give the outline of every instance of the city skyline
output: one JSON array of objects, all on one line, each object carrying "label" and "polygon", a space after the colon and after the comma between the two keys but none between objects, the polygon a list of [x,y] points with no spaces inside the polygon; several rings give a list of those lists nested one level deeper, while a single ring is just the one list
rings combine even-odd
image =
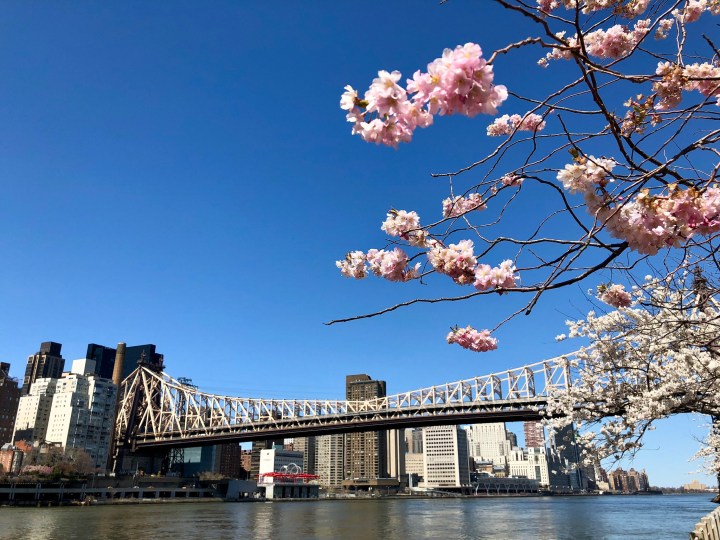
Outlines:
[{"label": "city skyline", "polygon": [[[3,248],[0,288],[5,308],[0,316],[0,361],[10,363],[12,376],[22,379],[26,360],[45,339],[62,343],[67,362],[84,356],[87,344],[156,343],[174,377],[188,377],[203,390],[227,395],[324,398],[343,396],[342,381],[347,373],[367,373],[388,383],[389,394],[499,371],[559,355],[583,345],[569,341],[557,344],[553,337],[566,331],[565,319],[582,318],[591,307],[585,292],[601,280],[544,295],[531,316],[516,319],[496,332],[501,348],[480,356],[444,344],[449,324],[485,323],[485,315],[515,311],[521,304],[509,295],[488,297],[476,302],[401,310],[383,317],[328,327],[322,324],[337,317],[369,312],[426,292],[420,284],[403,289],[392,283],[354,283],[340,277],[334,264],[349,250],[379,247],[380,225],[391,206],[438,217],[441,208],[427,204],[426,192],[445,197],[445,189],[429,173],[451,171],[475,161],[490,145],[484,136],[487,120],[448,117],[398,151],[367,145],[351,136],[338,102],[345,84],[363,85],[381,69],[399,69],[408,77],[447,47],[478,40],[487,52],[507,44],[504,30],[490,25],[479,34],[477,21],[499,17],[497,6],[428,3],[412,7],[370,3],[387,15],[370,26],[354,25],[357,15],[353,5],[239,6],[230,1],[199,9],[185,2],[165,6],[134,2],[118,5],[47,5],[40,11],[21,1],[3,7],[0,65],[9,76],[0,90],[0,137],[5,195],[0,201],[0,244]],[[687,462],[704,432],[701,419],[678,417],[660,423],[637,458],[657,484],[682,485],[696,478],[711,485],[710,476],[689,474],[701,465]],[[518,68],[528,70],[526,85],[550,85],[530,57]],[[496,66],[497,82],[507,81],[518,67]],[[712,33],[711,21],[706,18],[697,23]],[[430,21],[433,32],[416,32]]]},{"label": "city skyline", "polygon": [[[549,480],[553,480],[553,485],[560,485],[564,482],[575,490],[586,489],[586,481],[580,477],[580,468],[572,465],[568,467],[567,463],[579,463],[579,455],[573,444],[567,442],[574,438],[572,426],[555,433],[535,421],[522,422],[523,439],[519,439],[517,433],[506,427],[506,423],[487,423],[452,426],[448,425],[443,428],[462,429],[463,434],[467,432],[465,445],[469,456],[478,461],[487,461],[492,464],[505,475],[542,479],[542,484],[548,485]],[[62,378],[39,378],[37,384],[28,389],[30,394],[26,399],[48,393],[49,401],[41,407],[36,397],[31,409],[23,413],[23,400],[20,401],[16,426],[15,440],[44,440],[43,432],[47,431],[49,440],[66,439],[68,430],[72,428],[72,419],[70,425],[56,425],[36,424],[36,417],[46,419],[57,416],[56,409],[61,386],[71,384],[76,388],[77,374],[89,374],[96,377],[100,368],[96,364],[94,352],[98,346],[92,343],[88,345],[86,358],[72,361],[72,368],[62,374]],[[354,434],[324,436],[320,438],[329,440],[334,437],[342,442],[344,458],[344,475],[345,479],[399,477],[404,468],[404,458],[408,455],[416,452],[414,441],[404,440],[405,451],[401,462],[392,466],[395,472],[387,476],[390,465],[390,460],[385,466],[385,457],[392,459],[385,446],[387,439],[386,432],[381,431],[382,438],[378,439],[378,434],[373,432]],[[345,376],[345,400],[360,400],[386,396],[386,382],[375,380],[367,374],[358,374]],[[155,353],[155,345],[147,345],[128,347],[123,343],[123,350],[132,350],[131,358],[137,357],[136,365],[141,361],[147,362],[151,365],[162,365],[163,355]],[[48,353],[52,350],[59,358],[62,344],[54,342],[42,342],[40,348],[41,352]],[[253,445],[253,454],[257,453],[254,459],[259,460],[259,451],[255,447],[272,448],[272,441],[265,441],[259,439]],[[527,459],[536,464],[539,457],[546,471],[540,476],[534,471],[535,466],[528,467]],[[39,353],[28,357],[26,372],[36,368]],[[552,467],[576,471],[571,474],[559,472],[549,473]],[[321,459],[312,466],[332,467],[331,460],[325,462]],[[612,466],[611,472],[623,473],[622,464]],[[406,437],[408,431],[418,431],[425,436],[427,428],[419,428],[415,430],[403,430]],[[68,406],[70,402],[75,400],[74,394],[69,394],[65,400]],[[111,371],[116,359],[108,360],[111,365],[106,367],[106,371]],[[111,384],[110,379],[99,379],[98,384]],[[396,433],[396,437],[400,437],[400,430],[392,430],[387,433]],[[216,446],[208,446],[201,451],[214,450]],[[84,414],[71,408],[67,410],[75,414]],[[257,466],[248,469],[251,476],[256,475],[253,471]],[[99,457],[98,463],[107,461],[107,457]],[[565,464],[552,464],[561,458]],[[8,372],[8,364],[3,364],[4,373]],[[558,445],[562,445],[562,449],[558,451],[554,450]],[[43,414],[38,413],[42,408],[47,409]],[[361,440],[363,451],[357,446]],[[364,447],[369,444],[371,448],[369,452]],[[152,351],[152,356],[146,355],[146,351]],[[280,444],[282,440],[278,439],[274,444]],[[519,421],[507,425],[521,424]],[[420,439],[420,447],[425,446]],[[96,450],[91,450],[92,458]],[[396,449],[401,452],[401,445]],[[29,411],[31,416],[25,418]],[[308,439],[297,439],[304,442]],[[567,476],[566,481],[560,478]],[[200,447],[192,449],[199,451]],[[58,390],[54,390],[57,383]],[[39,429],[38,434],[33,431]],[[647,480],[644,485],[647,489]]]}]

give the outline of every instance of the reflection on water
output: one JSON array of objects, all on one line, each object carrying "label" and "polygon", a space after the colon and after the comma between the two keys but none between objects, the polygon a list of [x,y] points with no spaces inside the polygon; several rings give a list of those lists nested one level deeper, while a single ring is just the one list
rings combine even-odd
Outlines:
[{"label": "reflection on water", "polygon": [[221,538],[290,540],[301,539],[433,538],[448,539],[527,539],[618,540],[632,537],[652,540],[686,538],[700,518],[715,508],[708,495],[666,496],[599,497],[552,497],[496,499],[395,499],[268,503],[214,503],[168,504],[49,508],[0,508],[0,539],[83,539],[112,540]]}]

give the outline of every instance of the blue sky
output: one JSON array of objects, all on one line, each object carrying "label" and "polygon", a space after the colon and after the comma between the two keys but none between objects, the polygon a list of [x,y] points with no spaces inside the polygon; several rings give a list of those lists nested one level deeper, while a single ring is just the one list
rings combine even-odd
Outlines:
[{"label": "blue sky", "polygon": [[[375,310],[414,296],[433,296],[453,289],[342,279],[333,263],[349,250],[383,246],[380,226],[389,207],[438,211],[448,185],[428,174],[459,169],[492,148],[484,132],[489,119],[443,118],[398,150],[377,147],[352,136],[337,103],[345,83],[364,89],[379,69],[398,69],[407,77],[441,53],[442,49],[475,40],[488,52],[523,34],[525,21],[509,18],[488,2],[332,2],[164,2],[68,2],[4,2],[0,29],[0,177],[5,195],[0,199],[0,297],[0,360],[12,362],[12,374],[20,377],[27,357],[45,340],[61,341],[66,359],[83,357],[87,343],[155,343],[165,356],[169,374],[192,378],[201,388],[223,394],[277,397],[341,397],[346,374],[362,372],[386,381],[393,393],[502,370],[567,352],[575,343],[554,343],[567,318],[580,317],[588,307],[583,293],[597,282],[547,295],[530,317],[522,317],[498,331],[501,349],[483,356],[446,345],[443,338],[452,324],[491,326],[517,302],[496,298],[404,310],[380,318],[327,327],[326,320]],[[690,419],[676,419],[657,430],[633,466],[647,469],[653,484],[682,484],[699,465],[687,462],[701,433]],[[496,65],[496,80],[516,89],[552,86],[552,72],[535,68],[533,55]]]}]

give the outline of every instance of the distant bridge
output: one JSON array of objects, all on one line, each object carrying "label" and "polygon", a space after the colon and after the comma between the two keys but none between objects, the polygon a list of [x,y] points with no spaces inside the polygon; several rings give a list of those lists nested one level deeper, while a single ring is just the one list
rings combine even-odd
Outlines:
[{"label": "distant bridge", "polygon": [[134,450],[197,446],[235,442],[424,426],[538,420],[549,395],[565,391],[570,383],[569,363],[567,357],[560,357],[502,372],[364,401],[279,399],[242,398],[209,394],[147,366],[140,366],[122,382],[115,434],[116,445]]}]

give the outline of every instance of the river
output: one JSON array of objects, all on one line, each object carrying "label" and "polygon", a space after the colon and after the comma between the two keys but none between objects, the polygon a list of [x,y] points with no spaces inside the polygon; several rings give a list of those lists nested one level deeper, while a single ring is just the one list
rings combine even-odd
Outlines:
[{"label": "river", "polygon": [[293,502],[153,504],[110,506],[45,508],[0,508],[0,539],[52,540],[89,539],[97,540],[186,539],[270,539],[274,540],[321,539],[345,540],[364,539],[485,539],[604,540],[633,538],[653,540],[670,539],[686,539],[697,521],[716,507],[706,495],[548,497],[514,498],[331,500]]}]

